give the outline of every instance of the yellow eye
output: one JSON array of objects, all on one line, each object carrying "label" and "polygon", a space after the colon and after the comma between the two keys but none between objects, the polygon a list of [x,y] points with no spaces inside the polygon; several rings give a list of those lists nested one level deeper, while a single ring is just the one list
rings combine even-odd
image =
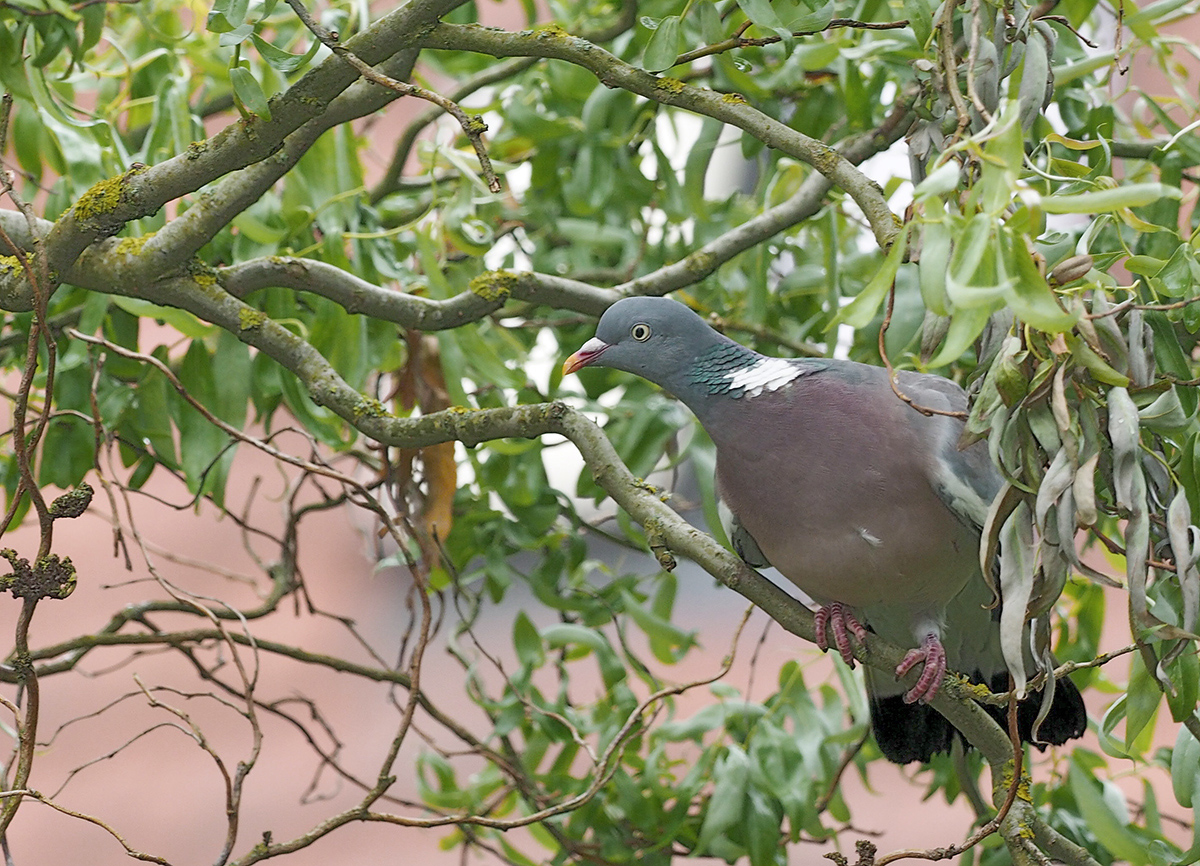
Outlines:
[{"label": "yellow eye", "polygon": [[630,334],[636,341],[643,342],[647,341],[650,337],[652,332],[650,326],[644,323],[638,323],[631,326]]}]

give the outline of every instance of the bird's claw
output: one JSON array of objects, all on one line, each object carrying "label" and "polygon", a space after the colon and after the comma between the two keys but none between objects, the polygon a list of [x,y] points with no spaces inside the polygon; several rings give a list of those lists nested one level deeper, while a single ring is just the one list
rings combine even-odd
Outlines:
[{"label": "bird's claw", "polygon": [[927,703],[932,700],[939,690],[941,681],[947,670],[947,661],[944,647],[936,634],[929,634],[924,639],[920,648],[910,650],[895,670],[898,678],[903,676],[919,663],[923,663],[924,668],[916,684],[902,697],[905,703],[910,704],[920,701]]},{"label": "bird's claw", "polygon": [[823,605],[817,611],[814,618],[817,647],[823,651],[828,651],[829,645],[827,627],[832,631],[834,644],[842,658],[849,667],[853,668],[855,663],[851,634],[858,639],[859,643],[864,643],[867,637],[867,630],[845,605],[836,602],[829,605]]}]

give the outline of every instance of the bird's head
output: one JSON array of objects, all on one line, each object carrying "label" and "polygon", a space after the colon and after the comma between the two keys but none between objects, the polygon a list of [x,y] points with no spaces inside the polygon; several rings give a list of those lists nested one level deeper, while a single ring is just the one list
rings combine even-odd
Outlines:
[{"label": "bird's head", "polygon": [[587,366],[602,366],[632,373],[667,387],[677,383],[681,373],[685,372],[701,353],[723,338],[710,328],[697,314],[681,303],[665,297],[631,297],[615,302],[600,318],[595,336],[567,359],[563,366],[564,376]]}]

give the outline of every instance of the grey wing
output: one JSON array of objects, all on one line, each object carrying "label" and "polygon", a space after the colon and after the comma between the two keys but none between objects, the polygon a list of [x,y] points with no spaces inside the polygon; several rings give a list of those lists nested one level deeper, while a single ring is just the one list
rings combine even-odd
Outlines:
[{"label": "grey wing", "polygon": [[[1003,479],[991,459],[985,442],[977,442],[965,448],[958,447],[966,424],[962,419],[952,416],[935,414],[926,420],[931,436],[932,459],[930,467],[931,482],[937,494],[950,511],[965,523],[978,529],[984,525],[989,508],[1002,487]],[[904,371],[897,374],[897,386],[918,406],[941,411],[968,412],[967,394],[956,384],[941,377]]]},{"label": "grey wing", "polygon": [[718,508],[723,526],[735,553],[750,566],[756,568],[772,567],[767,559],[754,539],[723,501],[718,500]]}]

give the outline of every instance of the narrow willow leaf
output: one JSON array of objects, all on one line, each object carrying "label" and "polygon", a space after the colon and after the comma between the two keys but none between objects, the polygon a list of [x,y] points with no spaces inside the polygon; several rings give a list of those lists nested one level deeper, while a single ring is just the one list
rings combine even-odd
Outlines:
[{"label": "narrow willow leaf", "polygon": [[1051,507],[1057,504],[1063,493],[1069,489],[1073,481],[1075,468],[1065,445],[1058,450],[1040,483],[1035,506],[1035,524],[1042,533],[1046,532],[1046,517]]},{"label": "narrow willow leaf", "polygon": [[1175,199],[1181,198],[1181,190],[1159,183],[1139,183],[1126,185],[1106,190],[1074,194],[1054,195],[1041,198],[1040,207],[1047,213],[1055,214],[1078,213],[1107,213],[1126,208],[1148,205],[1164,198]]},{"label": "narrow willow leaf", "polygon": [[1186,808],[1192,808],[1198,784],[1200,784],[1200,745],[1187,727],[1181,724],[1172,753],[1170,767],[1173,792],[1177,802]]},{"label": "narrow willow leaf", "polygon": [[1081,463],[1077,471],[1073,482],[1074,488],[1073,492],[1075,501],[1078,521],[1082,526],[1092,526],[1097,520],[1097,508],[1095,492],[1095,474],[1100,454],[1096,452]]},{"label": "narrow willow leaf", "polygon": [[1109,437],[1112,444],[1113,474],[1114,489],[1119,507],[1130,509],[1134,507],[1134,475],[1141,476],[1141,469],[1139,461],[1139,419],[1137,408],[1124,387],[1113,387],[1108,392]]},{"label": "narrow willow leaf", "polygon": [[544,659],[542,648],[542,640],[535,626],[524,611],[520,611],[514,621],[513,628],[513,644],[520,662],[526,667],[533,668],[541,665]]},{"label": "narrow willow leaf", "polygon": [[1149,527],[1150,523],[1146,500],[1147,491],[1145,477],[1139,464],[1133,475],[1130,492],[1131,508],[1125,531],[1126,565],[1130,612],[1132,621],[1144,626],[1150,624],[1146,591],[1148,576],[1149,542],[1150,538]]},{"label": "narrow willow leaf", "polygon": [[1069,330],[1080,317],[1079,309],[1065,310],[1059,305],[1058,298],[1038,269],[1025,242],[1006,225],[1000,234],[1000,245],[1006,272],[1013,276],[1007,298],[1010,307],[1021,320],[1040,330],[1050,333],[1058,333]]},{"label": "narrow willow leaf", "polygon": [[1128,828],[1128,815],[1124,813],[1124,797],[1114,788],[1115,802],[1102,792],[1105,783],[1098,779],[1079,762],[1078,758],[1073,757],[1068,777],[1071,789],[1084,821],[1100,843],[1115,857],[1137,864],[1148,863],[1146,848]]},{"label": "narrow willow leaf", "polygon": [[1073,333],[1064,333],[1063,337],[1075,361],[1081,366],[1088,370],[1097,381],[1107,384],[1123,387],[1130,384],[1130,378],[1115,369],[1089,345],[1080,337]]},{"label": "narrow willow leaf", "polygon": [[903,234],[897,238],[879,270],[857,296],[838,311],[827,330],[833,329],[840,324],[845,324],[856,329],[865,327],[876,316],[896,277],[907,247],[907,235]]},{"label": "narrow willow leaf", "polygon": [[1168,537],[1177,571],[1176,578],[1180,587],[1183,604],[1182,626],[1185,631],[1195,632],[1200,608],[1200,574],[1196,567],[1197,554],[1193,549],[1191,541],[1195,527],[1191,526],[1191,511],[1184,488],[1179,488],[1168,507],[1167,516]]},{"label": "narrow willow leaf", "polygon": [[1194,420],[1185,414],[1177,389],[1173,384],[1150,404],[1139,411],[1139,415],[1142,426],[1159,433],[1167,434],[1185,432]]},{"label": "narrow willow leaf", "polygon": [[1024,657],[1024,643],[1026,611],[1034,589],[1034,546],[1029,507],[1026,502],[1020,502],[1005,522],[1000,533],[1000,589],[1003,600],[1000,623],[1002,653],[1018,694],[1023,697],[1026,689],[1026,677]]},{"label": "narrow willow leaf", "polygon": [[984,329],[992,313],[992,307],[978,307],[971,309],[961,309],[954,312],[947,332],[945,341],[939,351],[928,363],[928,367],[935,368],[947,365],[959,359]]},{"label": "narrow willow leaf", "polygon": [[1025,59],[1018,92],[1019,115],[1022,128],[1028,130],[1040,115],[1050,77],[1050,59],[1047,43],[1036,30],[1031,30],[1026,41]]},{"label": "narrow willow leaf", "polygon": [[1134,309],[1130,313],[1127,323],[1129,359],[1129,374],[1133,384],[1138,387],[1147,387],[1152,380],[1155,369],[1154,332],[1144,318],[1143,311]]},{"label": "narrow willow leaf", "polygon": [[[948,301],[946,291],[946,279],[952,248],[952,234],[948,219],[924,223],[920,259],[918,265],[919,282],[923,301],[927,309],[940,316],[948,315]],[[957,183],[958,170],[955,164],[955,183]]]},{"label": "narrow willow leaf", "polygon": [[1125,733],[1125,750],[1131,754],[1136,754],[1144,750],[1134,747],[1139,737],[1153,721],[1156,716],[1164,694],[1155,679],[1147,669],[1140,653],[1134,653],[1132,658],[1130,678],[1127,694]]}]

